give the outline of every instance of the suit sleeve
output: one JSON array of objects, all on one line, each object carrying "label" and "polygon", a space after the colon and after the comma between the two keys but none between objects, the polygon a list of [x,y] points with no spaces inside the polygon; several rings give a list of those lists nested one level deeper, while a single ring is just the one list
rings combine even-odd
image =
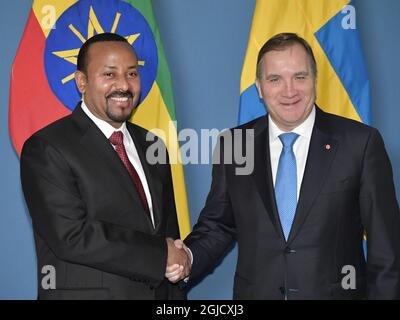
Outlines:
[{"label": "suit sleeve", "polygon": [[166,150],[167,158],[167,164],[163,166],[165,166],[166,175],[165,184],[166,184],[165,189],[163,202],[165,206],[164,212],[167,216],[167,220],[166,237],[170,237],[174,239],[180,239],[180,236],[178,220],[175,201],[173,183],[169,158],[168,153]]},{"label": "suit sleeve", "polygon": [[[205,206],[201,212],[198,220],[191,233],[185,240],[185,244],[189,247],[193,255],[193,264],[191,274],[191,280],[203,275],[212,268],[231,245],[236,235],[236,229],[227,185],[226,164],[220,163],[214,163],[212,175],[212,184],[206,202]],[[220,152],[220,159],[224,159],[224,154],[223,144],[220,137],[215,150]]]},{"label": "suit sleeve", "polygon": [[400,299],[400,214],[399,207],[397,202],[393,180],[392,168],[381,137],[377,130],[373,129],[366,147],[364,156],[361,180],[360,201],[361,217],[367,233],[367,287],[369,299]]},{"label": "suit sleeve", "polygon": [[[165,146],[167,158],[167,163],[162,165],[164,167],[166,176],[165,183],[165,192],[163,192],[163,203],[164,205],[163,212],[166,216],[166,236],[175,239],[180,239],[180,236],[178,220],[176,209],[172,177],[170,163],[168,153]],[[173,300],[186,300],[187,296],[185,283],[182,281],[174,284],[169,282],[169,290],[168,299]]]},{"label": "suit sleeve", "polygon": [[118,225],[103,221],[91,219],[87,214],[84,201],[82,199],[75,174],[59,151],[40,137],[34,136],[25,143],[21,157],[21,181],[25,198],[32,220],[34,230],[45,242],[50,249],[58,258],[67,262],[84,265],[110,273],[116,274],[136,280],[141,279],[157,285],[164,279],[167,257],[167,246],[164,238],[137,231]]}]

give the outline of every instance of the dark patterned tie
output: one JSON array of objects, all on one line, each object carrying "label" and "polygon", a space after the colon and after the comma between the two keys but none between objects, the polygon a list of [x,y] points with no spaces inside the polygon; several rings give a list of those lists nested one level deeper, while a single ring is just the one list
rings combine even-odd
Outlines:
[{"label": "dark patterned tie", "polygon": [[116,131],[110,136],[109,141],[115,146],[115,150],[126,168],[130,175],[138,192],[142,202],[144,208],[147,214],[150,214],[150,212],[147,200],[143,186],[137,172],[129,160],[126,150],[123,143],[123,133],[120,131]]}]

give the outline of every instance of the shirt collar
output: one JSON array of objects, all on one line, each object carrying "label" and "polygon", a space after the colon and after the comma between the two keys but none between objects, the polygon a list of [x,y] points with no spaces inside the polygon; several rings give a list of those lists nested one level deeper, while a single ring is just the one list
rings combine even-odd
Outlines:
[{"label": "shirt collar", "polygon": [[88,117],[92,120],[105,136],[108,140],[112,134],[116,131],[122,131],[123,134],[126,142],[126,144],[129,144],[130,142],[129,136],[126,125],[126,121],[125,123],[124,121],[120,128],[117,129],[105,121],[95,116],[89,109],[85,103],[83,99],[82,100],[81,107],[82,109]]},{"label": "shirt collar", "polygon": [[[308,117],[307,117],[305,121],[291,131],[292,132],[296,133],[300,136],[310,139],[315,121],[315,117],[316,113],[315,108],[315,104],[314,106]],[[278,138],[280,134],[287,133],[278,128],[278,127],[271,118],[272,117],[268,116],[269,126],[269,135],[270,141],[273,141]]]}]

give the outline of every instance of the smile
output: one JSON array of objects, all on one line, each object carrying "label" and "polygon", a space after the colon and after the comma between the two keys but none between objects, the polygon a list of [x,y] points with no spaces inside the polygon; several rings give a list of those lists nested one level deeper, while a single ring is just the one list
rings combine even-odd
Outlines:
[{"label": "smile", "polygon": [[128,101],[128,97],[111,97],[110,99],[117,102],[124,102]]},{"label": "smile", "polygon": [[288,107],[296,104],[300,102],[300,100],[299,100],[297,101],[296,101],[288,103],[287,102],[285,103],[281,102],[281,105],[285,106],[289,106]]}]

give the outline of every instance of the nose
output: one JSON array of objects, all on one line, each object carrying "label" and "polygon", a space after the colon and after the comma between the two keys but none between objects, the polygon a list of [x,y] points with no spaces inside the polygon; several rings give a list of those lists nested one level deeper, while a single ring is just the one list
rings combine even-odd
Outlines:
[{"label": "nose", "polygon": [[290,98],[296,95],[296,91],[293,80],[291,79],[287,81],[286,81],[284,85],[283,91],[282,93],[284,97],[289,98]]},{"label": "nose", "polygon": [[127,80],[125,76],[124,75],[120,75],[120,76],[116,78],[115,86],[118,91],[127,91],[129,89],[129,85]]}]

